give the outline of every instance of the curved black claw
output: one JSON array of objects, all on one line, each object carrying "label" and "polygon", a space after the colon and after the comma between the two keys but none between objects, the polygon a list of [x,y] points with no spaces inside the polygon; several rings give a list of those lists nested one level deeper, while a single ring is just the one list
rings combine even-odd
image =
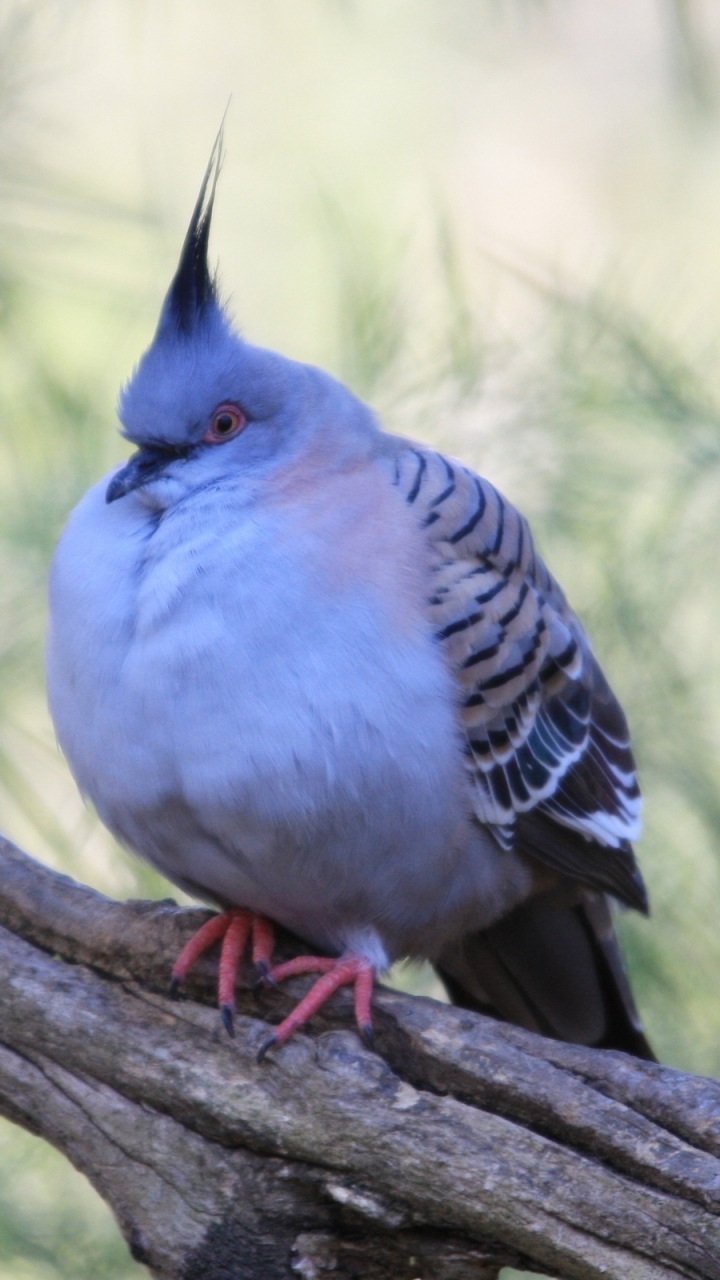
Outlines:
[{"label": "curved black claw", "polygon": [[231,1005],[226,1003],[221,1005],[220,1009],[222,1021],[225,1028],[231,1038],[235,1037],[234,1026],[234,1011]]},{"label": "curved black claw", "polygon": [[257,1054],[257,1062],[262,1063],[267,1053],[278,1041],[277,1036],[273,1034],[261,1046]]},{"label": "curved black claw", "polygon": [[169,986],[169,995],[171,999],[177,999],[180,983],[180,979],[174,976],[171,979]]},{"label": "curved black claw", "polygon": [[256,1000],[259,1000],[265,986],[270,986],[279,990],[278,983],[271,977],[270,968],[265,961],[258,961],[255,966],[258,976],[253,986],[253,994]]},{"label": "curved black claw", "polygon": [[374,1032],[372,1024],[368,1023],[363,1025],[359,1026],[359,1034],[362,1042],[369,1050],[374,1051],[375,1045]]},{"label": "curved black claw", "polygon": [[255,967],[258,974],[257,985],[266,984],[278,990],[280,985],[272,978],[270,967],[265,961],[257,961]]}]

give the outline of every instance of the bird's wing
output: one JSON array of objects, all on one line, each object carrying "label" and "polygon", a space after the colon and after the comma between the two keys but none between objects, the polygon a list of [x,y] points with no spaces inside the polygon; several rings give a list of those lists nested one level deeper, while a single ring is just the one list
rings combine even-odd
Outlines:
[{"label": "bird's wing", "polygon": [[397,458],[396,482],[407,503],[414,508],[430,545],[432,579],[428,605],[432,624],[461,690],[461,716],[475,813],[505,847],[517,847],[564,874],[608,891],[644,911],[647,897],[629,844],[639,833],[641,804],[626,719],[592,654],[584,630],[537,553],[526,520],[485,480],[442,455],[417,447],[404,449]]},{"label": "bird's wing", "polygon": [[511,1022],[547,1036],[589,1046],[616,1049],[645,1059],[656,1060],[636,1009],[605,894],[566,885],[531,897],[489,928],[448,942],[434,964],[454,1003]]}]

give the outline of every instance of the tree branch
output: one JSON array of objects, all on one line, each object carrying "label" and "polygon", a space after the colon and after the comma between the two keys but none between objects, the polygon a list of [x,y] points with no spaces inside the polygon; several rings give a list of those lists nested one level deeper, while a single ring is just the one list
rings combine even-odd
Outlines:
[{"label": "tree branch", "polygon": [[[269,1028],[308,987],[304,978],[254,1000],[249,984],[239,989],[235,1041],[228,1040],[215,1009],[213,958],[199,962],[182,1001],[171,1002],[166,993],[173,958],[208,913],[164,903],[116,903],[36,863],[0,840],[0,1112],[53,1143],[87,1176],[113,1208],[133,1255],[164,1280],[324,1280],[490,1280],[506,1264],[586,1280],[668,1280],[672,1277],[720,1280],[720,1085],[620,1055],[556,1043],[462,1010],[382,989],[374,1001],[377,1055],[365,1050],[350,1030],[351,999],[341,992],[311,1028],[258,1065],[254,1058]],[[280,940],[285,956],[302,949],[288,935]]]}]

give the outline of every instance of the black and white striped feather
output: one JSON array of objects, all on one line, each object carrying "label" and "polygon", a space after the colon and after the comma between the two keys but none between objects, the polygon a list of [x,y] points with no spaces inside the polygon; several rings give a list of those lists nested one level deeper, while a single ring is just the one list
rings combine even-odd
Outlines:
[{"label": "black and white striped feather", "polygon": [[[455,461],[422,447],[407,447],[398,457],[396,481],[408,504],[415,509],[429,544],[432,574],[429,608],[438,642],[442,644],[461,689],[461,710],[474,810],[502,847],[531,847],[538,859],[645,910],[648,900],[629,843],[639,835],[641,802],[626,719],[594,656],[582,627],[536,550],[527,522],[489,483]],[[547,831],[566,829],[563,840],[559,830],[555,855]]]}]

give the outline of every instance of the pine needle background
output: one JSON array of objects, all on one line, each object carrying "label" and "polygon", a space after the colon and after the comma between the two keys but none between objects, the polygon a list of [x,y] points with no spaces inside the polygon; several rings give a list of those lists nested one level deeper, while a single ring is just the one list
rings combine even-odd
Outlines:
[{"label": "pine needle background", "polygon": [[[114,422],[115,391],[151,334],[210,144],[229,94],[233,94],[212,250],[239,320],[250,338],[332,369],[377,408],[389,427],[440,445],[485,473],[529,515],[546,557],[583,619],[632,723],[646,801],[646,832],[638,849],[651,891],[653,918],[619,920],[633,981],[651,1038],[663,1060],[688,1070],[720,1075],[720,377],[720,20],[710,0],[566,0],[308,0],[291,8],[280,0],[5,1],[0,6],[0,828],[30,852],[112,895],[180,895],[112,842],[80,800],[57,749],[45,706],[42,661],[47,564],[65,515],[89,484],[127,453]],[[0,1127],[0,1271],[9,1280],[122,1280],[145,1272],[132,1263],[106,1208],[60,1156],[9,1125]],[[405,966],[395,976],[402,986],[439,993],[428,972]]]}]

